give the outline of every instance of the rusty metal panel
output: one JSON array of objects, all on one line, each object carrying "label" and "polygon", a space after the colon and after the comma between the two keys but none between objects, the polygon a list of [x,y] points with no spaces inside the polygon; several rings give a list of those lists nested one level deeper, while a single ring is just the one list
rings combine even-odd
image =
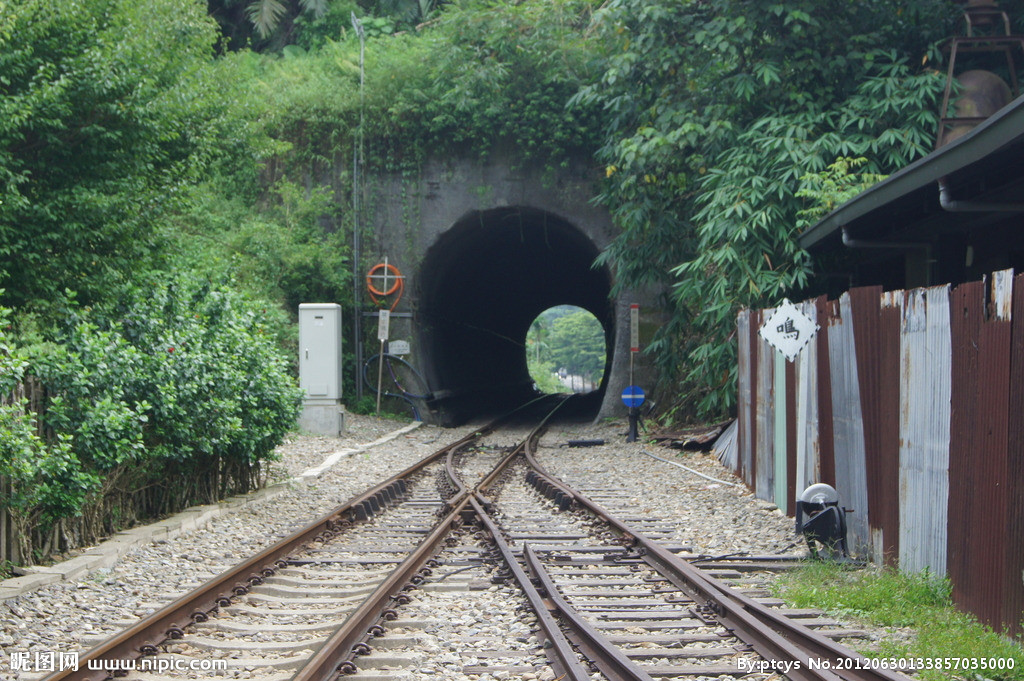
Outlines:
[{"label": "rusty metal panel", "polygon": [[739,476],[743,477],[744,462],[749,460],[752,444],[753,401],[752,396],[752,351],[750,331],[752,313],[748,308],[739,312],[737,320],[738,358],[737,375],[738,379],[737,408],[736,461],[732,466]]},{"label": "rusty metal panel", "polygon": [[[756,497],[767,500],[773,500],[774,496],[774,443],[775,429],[774,425],[775,389],[774,383],[775,363],[774,359],[775,349],[758,335],[756,343],[756,349],[758,356],[758,370],[755,400],[757,410],[754,461],[754,489]],[[773,308],[762,310],[761,314],[762,318],[768,318],[775,312]]]},{"label": "rusty metal panel", "polygon": [[979,332],[984,320],[985,282],[976,281],[960,285],[953,290],[951,296],[951,343],[952,349],[951,386],[949,486],[947,545],[947,572],[953,583],[955,597],[962,598],[962,584],[968,576],[971,562],[969,552],[971,526],[961,519],[971,517],[970,489],[976,484],[970,453],[975,441],[976,398],[978,392]]},{"label": "rusty metal panel", "polygon": [[829,320],[835,312],[834,307],[825,297],[821,297],[816,301],[817,313],[817,321],[820,327],[817,338],[817,368],[819,380],[818,392],[819,454],[819,481],[835,486],[834,445],[834,436],[830,362]]},{"label": "rusty metal panel", "polygon": [[958,605],[973,612],[984,623],[998,627],[1002,616],[1008,524],[1008,425],[1011,323],[1012,275],[1004,272],[993,276],[991,282],[991,304],[986,304],[986,282],[970,282],[957,287],[952,293],[951,312],[952,351],[951,418],[949,477],[948,573],[953,583],[953,596]]},{"label": "rusty metal panel", "polygon": [[885,564],[893,566],[898,565],[899,547],[900,486],[899,481],[900,414],[900,347],[903,291],[882,294],[879,316],[879,346],[881,371],[879,386],[880,394],[879,417],[879,468],[876,475],[881,481],[878,509],[871,508],[871,526],[881,528]]},{"label": "rusty metal panel", "polygon": [[865,454],[868,517],[871,541],[871,560],[881,561],[884,556],[884,545],[883,532],[878,520],[881,516],[885,501],[881,492],[880,459],[880,422],[883,403],[880,385],[882,368],[880,346],[880,314],[882,290],[881,286],[854,288],[849,291],[854,325],[854,331]]},{"label": "rusty metal panel", "polygon": [[[808,486],[820,480],[819,447],[818,393],[819,385],[818,360],[818,342],[812,342],[807,344],[795,361],[796,402],[794,411],[796,423],[795,441],[794,486],[797,495]],[[798,306],[802,312],[817,323],[818,301],[807,301]]]},{"label": "rusty metal panel", "polygon": [[1014,277],[1012,308],[1012,333],[1010,353],[1010,387],[1008,412],[1014,416],[1008,420],[1008,465],[1007,476],[1008,500],[1007,545],[1002,579],[1004,586],[1004,602],[1001,620],[1004,630],[1016,636],[1022,635],[1021,621],[1024,610],[1024,420],[1021,416],[1024,412],[1024,274]]},{"label": "rusty metal panel", "polygon": [[829,320],[829,356],[832,381],[832,399],[836,488],[839,493],[842,505],[853,510],[847,517],[850,551],[860,557],[870,554],[871,541],[868,517],[868,509],[864,438],[851,300],[848,293],[844,293],[839,300],[839,314]]},{"label": "rusty metal panel", "polygon": [[909,291],[904,300],[901,340],[900,477],[900,565],[905,570],[915,572],[927,568],[937,575],[946,575],[946,560],[951,360],[949,302],[949,286]]}]

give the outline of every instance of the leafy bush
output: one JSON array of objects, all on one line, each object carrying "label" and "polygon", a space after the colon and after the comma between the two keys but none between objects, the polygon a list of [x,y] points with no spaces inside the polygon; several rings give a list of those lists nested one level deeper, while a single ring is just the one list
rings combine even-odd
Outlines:
[{"label": "leafy bush", "polygon": [[0,306],[0,475],[8,481],[8,490],[0,501],[10,512],[15,522],[14,535],[20,543],[20,555],[28,555],[31,547],[29,530],[38,522],[50,525],[58,518],[76,513],[98,481],[96,475],[83,472],[66,436],[60,437],[49,447],[39,436],[36,420],[30,412],[27,398],[9,398],[22,383],[29,365],[27,358],[12,345],[7,335],[9,310]]},{"label": "leafy bush", "polygon": [[226,495],[248,491],[258,482],[261,462],[273,456],[274,448],[295,423],[300,397],[286,360],[262,322],[266,312],[226,288],[183,275],[136,290],[115,315],[81,309],[47,342],[37,343],[16,354],[0,339],[0,358],[6,379],[0,388],[3,395],[30,373],[45,387],[48,400],[41,414],[27,414],[24,401],[0,408],[0,472],[12,479],[11,492],[1,499],[23,526],[31,529],[31,545],[50,549],[55,525],[62,524],[61,541],[72,518],[80,540],[92,539],[136,517],[174,511],[192,503],[213,501]]},{"label": "leafy bush", "polygon": [[217,38],[216,26],[198,0],[155,0],[143,3],[126,0],[84,0],[74,3],[54,3],[47,0],[14,0],[4,3],[0,27],[0,284],[7,288],[3,301],[14,308],[30,304],[45,308],[61,298],[66,288],[77,292],[84,303],[105,299],[108,292],[158,263],[164,252],[156,227],[161,217],[177,207],[183,186],[197,178],[222,143],[221,138],[236,139],[222,127],[224,109],[231,100],[229,84],[210,82],[209,56]]},{"label": "leafy bush", "polygon": [[618,286],[674,287],[671,318],[647,350],[657,359],[663,380],[684,384],[691,416],[717,417],[729,412],[735,401],[735,345],[730,339],[740,307],[777,304],[782,295],[793,297],[808,280],[811,262],[795,241],[801,225],[801,178],[822,171],[841,157],[864,157],[866,174],[887,174],[930,151],[942,78],[932,66],[939,54],[934,43],[949,33],[951,5],[940,0],[911,0],[895,11],[892,3],[807,0],[711,0],[699,3],[665,3],[648,0],[609,0],[594,17],[603,50],[600,77],[582,88],[574,103],[602,107],[606,141],[598,156],[606,166],[606,185],[600,197],[622,230],[600,260],[615,268]]}]

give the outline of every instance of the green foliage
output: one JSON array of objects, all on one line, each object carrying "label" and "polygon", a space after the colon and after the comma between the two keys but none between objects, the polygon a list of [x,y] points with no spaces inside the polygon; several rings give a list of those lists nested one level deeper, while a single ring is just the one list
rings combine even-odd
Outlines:
[{"label": "green foliage", "polygon": [[802,223],[801,178],[823,171],[840,157],[865,157],[867,173],[888,173],[930,150],[942,77],[926,67],[937,52],[930,45],[946,33],[951,8],[937,0],[895,4],[886,2],[716,0],[703,3],[662,3],[649,0],[611,0],[594,21],[605,48],[600,79],[582,89],[574,102],[604,110],[606,141],[599,155],[606,165],[607,184],[601,196],[623,231],[600,259],[616,268],[619,286],[673,285],[673,317],[650,347],[666,380],[684,380],[703,417],[722,415],[734,404],[735,348],[728,339],[741,306],[775,304],[784,293],[792,296],[806,281],[810,262],[794,240]]},{"label": "green foliage", "polygon": [[6,3],[0,39],[0,262],[0,285],[7,288],[4,301],[14,306],[58,300],[66,288],[77,291],[82,302],[97,301],[158,261],[162,250],[153,224],[177,206],[182,187],[199,174],[219,143],[221,101],[205,70],[216,35],[215,24],[205,15],[205,2],[168,0],[139,3],[126,0],[84,0],[74,3],[54,3],[41,0],[11,0]]},{"label": "green foliage", "polygon": [[491,3],[473,0],[449,5],[419,32],[389,33],[394,26],[386,17],[363,17],[366,30],[364,100],[359,97],[359,44],[350,30],[343,41],[332,37],[313,52],[282,59],[259,58],[255,66],[257,98],[266,105],[265,125],[270,134],[294,145],[286,163],[335,164],[339,156],[350,159],[360,120],[364,120],[368,171],[414,169],[428,155],[459,151],[483,155],[503,144],[511,146],[518,159],[543,161],[553,167],[566,163],[571,152],[596,148],[597,130],[594,112],[584,107],[567,113],[565,104],[587,77],[590,48],[583,35],[595,3],[591,0],[529,0],[496,9]]},{"label": "green foliage", "polygon": [[592,378],[599,381],[604,369],[606,357],[604,330],[592,314],[582,309],[558,318],[552,322],[548,341],[551,361],[560,367],[565,367],[570,373]]},{"label": "green foliage", "polygon": [[314,13],[304,12],[295,17],[293,27],[295,44],[307,50],[316,50],[331,41],[341,40],[345,35],[353,30],[351,19],[353,12],[358,16],[361,12],[355,0],[332,0],[321,15]]},{"label": "green foliage", "polygon": [[269,456],[281,437],[294,425],[300,396],[287,370],[288,365],[268,333],[264,320],[265,311],[229,290],[187,277],[155,282],[124,309],[112,326],[141,358],[124,393],[130,403],[144,405],[149,424],[145,431],[146,450],[151,457],[184,460],[206,454],[246,463],[254,463]]},{"label": "green foliage", "polygon": [[838,159],[825,170],[817,173],[808,173],[800,178],[802,188],[795,193],[797,197],[811,201],[810,206],[796,213],[802,220],[801,227],[809,227],[844,203],[883,179],[887,176],[874,173],[858,173],[852,172],[867,163],[867,158],[850,158],[844,157]]},{"label": "green foliage", "polygon": [[181,491],[212,471],[214,480],[201,480],[207,502],[227,493],[248,490],[260,462],[267,459],[298,416],[299,391],[288,374],[288,364],[264,325],[265,311],[225,288],[185,276],[158,281],[134,292],[110,317],[96,311],[77,310],[53,339],[14,353],[0,336],[5,381],[0,390],[4,393],[30,373],[45,386],[49,399],[40,415],[27,414],[24,401],[0,408],[0,471],[12,481],[11,491],[0,500],[28,527],[45,530],[59,520],[77,516],[105,503],[104,495],[127,493],[115,483],[127,480],[142,488],[156,486],[166,491],[157,501],[160,508],[176,508],[196,499]]},{"label": "green foliage", "polygon": [[356,6],[355,2],[323,0],[209,0],[208,5],[211,16],[215,18],[226,40],[225,48],[236,50],[249,47],[276,52],[289,45],[300,41],[307,32],[312,38],[326,27],[333,27],[337,16],[344,12],[344,19],[347,25],[349,14]]},{"label": "green foliage", "polygon": [[546,393],[571,392],[555,375],[556,371],[564,370],[568,374],[584,377],[596,384],[601,381],[607,357],[603,327],[591,313],[573,306],[559,306],[543,312],[532,324],[527,335],[527,357],[528,369],[539,390]]},{"label": "green foliage", "polygon": [[[935,658],[1012,659],[1016,665],[1013,670],[986,670],[980,674],[989,679],[1024,679],[1024,652],[1020,645],[996,634],[967,614],[957,611],[952,604],[950,581],[926,572],[911,574],[888,570],[851,570],[835,563],[815,562],[782,576],[774,587],[775,592],[796,607],[822,608],[843,617],[854,618],[877,626],[911,628],[915,632],[909,641],[898,639],[880,641],[880,647],[863,650],[866,655],[891,658]],[[918,674],[924,679],[935,680],[965,676],[961,673],[926,670]]]},{"label": "green foliage", "polygon": [[[8,490],[0,499],[0,504],[15,516],[27,514],[31,508],[41,522],[49,524],[59,517],[75,513],[83,504],[88,493],[96,485],[97,477],[80,470],[77,457],[72,451],[67,437],[60,437],[49,446],[39,437],[35,420],[28,409],[28,399],[0,399],[0,473],[9,483]],[[8,336],[9,310],[0,306],[0,398],[6,398],[23,381],[30,362],[24,353],[16,348]]]},{"label": "green foliage", "polygon": [[467,2],[451,8],[439,17],[435,31],[448,45],[431,59],[432,98],[407,103],[423,107],[419,118],[425,125],[429,144],[447,140],[459,144],[515,140],[522,155],[550,161],[551,150],[562,152],[587,148],[595,138],[590,109],[567,112],[564,105],[588,77],[583,31],[588,24],[595,3],[582,0],[541,1],[530,1],[503,6],[502,11],[488,11],[479,3]]},{"label": "green foliage", "polygon": [[249,200],[244,196],[230,196],[212,182],[196,188],[192,207],[173,221],[173,238],[180,244],[177,261],[215,276],[230,277],[235,286],[251,292],[256,297],[277,302],[293,315],[301,302],[328,301],[347,304],[352,300],[349,234],[338,228],[339,209],[330,188],[306,189],[286,179],[281,179],[263,192],[259,200]]}]

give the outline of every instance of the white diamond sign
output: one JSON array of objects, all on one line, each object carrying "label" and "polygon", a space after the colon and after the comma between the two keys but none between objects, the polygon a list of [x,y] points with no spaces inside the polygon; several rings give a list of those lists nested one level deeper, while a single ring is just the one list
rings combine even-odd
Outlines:
[{"label": "white diamond sign", "polygon": [[764,340],[784,354],[789,361],[794,361],[796,357],[814,336],[819,328],[817,324],[786,298],[782,303],[760,328],[759,333]]}]

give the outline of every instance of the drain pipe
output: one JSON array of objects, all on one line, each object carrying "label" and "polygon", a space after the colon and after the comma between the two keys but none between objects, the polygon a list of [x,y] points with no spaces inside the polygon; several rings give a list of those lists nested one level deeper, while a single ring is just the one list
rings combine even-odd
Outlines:
[{"label": "drain pipe", "polygon": [[940,206],[948,212],[1024,212],[1024,203],[1018,202],[1007,202],[1003,203],[972,201],[960,201],[952,199],[947,177],[938,179]]},{"label": "drain pipe", "polygon": [[931,244],[924,242],[900,242],[868,241],[851,238],[846,227],[844,225],[841,229],[842,242],[844,246],[853,249],[882,249],[911,251],[924,250],[930,260]]},{"label": "drain pipe", "polygon": [[851,238],[846,227],[841,227],[842,242],[845,247],[853,249],[870,249],[913,252],[923,252],[924,257],[925,277],[926,282],[930,284],[932,280],[932,266],[934,262],[932,244],[925,242],[888,242],[859,240]]}]

